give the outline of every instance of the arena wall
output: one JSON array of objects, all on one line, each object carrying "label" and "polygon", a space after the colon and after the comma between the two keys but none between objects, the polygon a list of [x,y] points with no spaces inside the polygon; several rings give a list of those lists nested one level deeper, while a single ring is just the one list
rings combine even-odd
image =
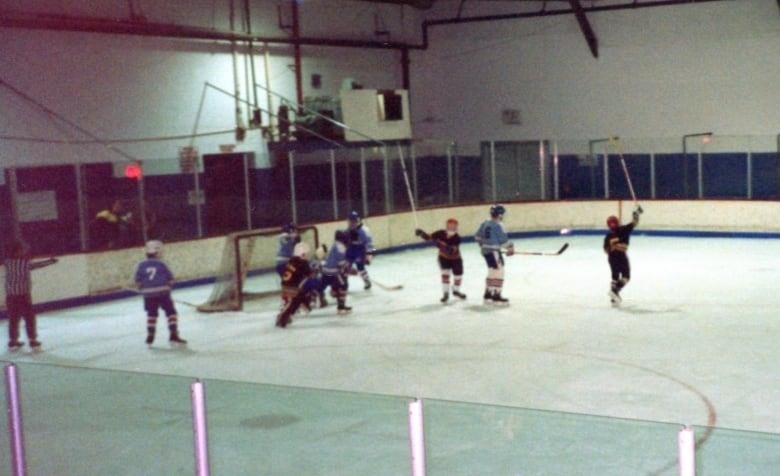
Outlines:
[{"label": "arena wall", "polygon": [[[105,252],[60,256],[58,264],[33,272],[33,298],[39,309],[44,310],[74,306],[132,295],[122,289],[131,286],[135,265],[143,256],[142,249],[135,248]],[[640,232],[700,236],[740,236],[777,237],[780,232],[780,223],[774,218],[780,214],[780,203],[747,201],[654,201],[645,203],[646,212],[643,216]],[[558,233],[561,228],[570,228],[576,233],[598,233],[603,229],[605,217],[612,214],[627,216],[634,206],[629,202],[615,201],[577,201],[573,202],[539,202],[508,204],[505,223],[510,232],[521,234],[525,232]],[[164,257],[171,265],[181,287],[208,282],[218,269],[226,239],[220,237],[166,244]],[[375,247],[380,250],[400,249],[422,244],[412,231],[417,227],[413,214],[407,212],[370,218],[365,221],[373,233]],[[487,215],[487,205],[482,204],[472,206],[418,210],[417,220],[423,228],[430,229],[455,216],[460,222],[462,236],[469,237]],[[256,266],[272,267],[276,251],[274,239],[261,240],[254,252]],[[321,241],[330,244],[336,230],[345,224],[340,221],[317,224]]]}]

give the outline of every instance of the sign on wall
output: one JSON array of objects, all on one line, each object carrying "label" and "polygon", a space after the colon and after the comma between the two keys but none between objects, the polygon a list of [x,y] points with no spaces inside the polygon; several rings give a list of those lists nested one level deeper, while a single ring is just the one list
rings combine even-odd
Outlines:
[{"label": "sign on wall", "polygon": [[502,123],[509,125],[522,125],[521,113],[519,109],[503,109],[501,115]]},{"label": "sign on wall", "polygon": [[56,196],[56,192],[51,190],[20,193],[16,194],[16,201],[19,222],[34,222],[58,220],[58,214]]}]

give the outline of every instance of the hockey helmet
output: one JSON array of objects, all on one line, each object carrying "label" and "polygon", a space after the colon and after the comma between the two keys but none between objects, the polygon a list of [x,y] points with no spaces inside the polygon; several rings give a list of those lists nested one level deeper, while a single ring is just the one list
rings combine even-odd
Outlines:
[{"label": "hockey helmet", "polygon": [[338,242],[342,243],[345,245],[349,244],[350,238],[350,233],[346,230],[337,230],[335,233],[335,241]]},{"label": "hockey helmet", "polygon": [[606,222],[609,229],[612,230],[616,229],[620,224],[619,218],[613,215],[608,217]]},{"label": "hockey helmet", "polygon": [[325,259],[328,253],[328,248],[326,244],[321,244],[315,251],[315,257],[316,259],[321,261]]},{"label": "hockey helmet", "polygon": [[300,258],[307,259],[309,255],[310,249],[308,244],[304,242],[299,242],[301,243],[296,244],[293,251],[293,255]]},{"label": "hockey helmet", "polygon": [[146,243],[145,248],[145,253],[148,255],[158,255],[161,253],[163,244],[160,240],[151,240]]},{"label": "hockey helmet", "polygon": [[361,217],[359,213],[356,211],[351,211],[348,216],[348,221],[352,223],[358,223],[361,221]]},{"label": "hockey helmet", "polygon": [[296,224],[291,222],[287,224],[282,227],[283,232],[288,234],[297,232],[297,226]]},{"label": "hockey helmet", "polygon": [[492,206],[491,205],[490,212],[491,217],[495,218],[503,216],[505,214],[506,210],[504,206],[500,204],[496,204]]}]

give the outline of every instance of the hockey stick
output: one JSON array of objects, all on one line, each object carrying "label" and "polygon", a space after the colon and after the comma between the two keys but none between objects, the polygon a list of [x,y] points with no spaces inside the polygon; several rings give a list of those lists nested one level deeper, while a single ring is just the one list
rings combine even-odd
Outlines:
[{"label": "hockey stick", "polygon": [[547,252],[525,251],[517,251],[513,254],[518,255],[522,255],[545,256],[559,256],[568,249],[570,243],[566,243],[556,252]]},{"label": "hockey stick", "polygon": [[398,151],[406,188],[409,200],[414,221],[415,225],[415,228],[419,228],[419,225],[416,210],[415,204],[414,197],[410,183],[409,177],[407,171],[402,147],[400,143],[397,144]]},{"label": "hockey stick", "polygon": [[371,281],[379,287],[384,290],[389,291],[397,291],[403,289],[403,285],[400,284],[392,285],[385,284],[376,280],[376,279],[372,278]]},{"label": "hockey stick", "polygon": [[637,209],[641,211],[641,207],[638,203],[636,195],[629,173],[622,149],[622,145],[619,141],[619,137],[615,136],[609,138],[609,142],[615,149],[619,157],[622,167],[632,199]]},{"label": "hockey stick", "polygon": [[[198,306],[198,305],[185,301],[180,300],[172,299],[173,302],[179,304],[190,307],[195,308],[199,307]],[[139,295],[141,294],[140,290],[129,287],[122,287],[118,289],[120,290],[130,292]]]}]

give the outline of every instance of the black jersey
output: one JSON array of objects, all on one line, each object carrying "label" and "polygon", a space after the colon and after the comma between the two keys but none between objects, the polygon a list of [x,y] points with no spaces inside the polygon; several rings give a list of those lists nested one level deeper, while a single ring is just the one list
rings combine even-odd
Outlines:
[{"label": "black jersey", "polygon": [[460,236],[456,233],[448,235],[446,230],[438,230],[430,235],[424,234],[423,239],[434,241],[439,250],[439,256],[444,259],[455,260],[461,258],[459,247],[461,240]]},{"label": "black jersey", "polygon": [[287,287],[299,287],[304,280],[310,276],[311,276],[312,272],[309,262],[302,258],[297,256],[294,256],[288,261],[282,274],[282,286]]},{"label": "black jersey", "polygon": [[630,223],[619,227],[614,230],[615,231],[610,230],[605,237],[603,246],[605,251],[610,254],[615,253],[626,253],[629,244],[630,236],[635,227],[635,223]]}]

